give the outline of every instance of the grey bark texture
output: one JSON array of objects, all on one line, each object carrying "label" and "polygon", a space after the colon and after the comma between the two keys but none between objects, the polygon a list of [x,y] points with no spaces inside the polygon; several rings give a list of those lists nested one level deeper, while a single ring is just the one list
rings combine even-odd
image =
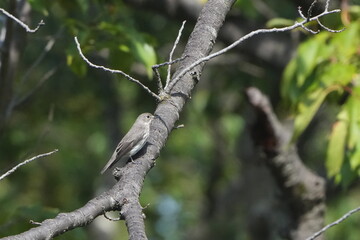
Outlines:
[{"label": "grey bark texture", "polygon": [[[298,154],[295,143],[290,142],[292,133],[292,127],[285,127],[277,118],[267,97],[257,89],[252,87],[247,89],[246,94],[250,103],[256,111],[256,120],[253,126],[253,137],[256,144],[262,149],[265,154],[265,163],[270,170],[279,187],[283,191],[284,199],[289,209],[288,215],[292,221],[292,226],[286,234],[290,239],[297,240],[303,240],[322,228],[324,223],[326,188],[325,180],[314,172],[305,166]],[[319,239],[323,239],[320,235]]]}]

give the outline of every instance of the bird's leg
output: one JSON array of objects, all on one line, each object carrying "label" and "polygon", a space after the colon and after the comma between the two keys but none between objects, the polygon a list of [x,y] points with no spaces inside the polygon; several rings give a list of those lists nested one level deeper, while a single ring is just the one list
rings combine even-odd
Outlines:
[{"label": "bird's leg", "polygon": [[131,155],[130,158],[130,159],[133,164],[141,164],[139,162],[135,162],[132,157]]}]

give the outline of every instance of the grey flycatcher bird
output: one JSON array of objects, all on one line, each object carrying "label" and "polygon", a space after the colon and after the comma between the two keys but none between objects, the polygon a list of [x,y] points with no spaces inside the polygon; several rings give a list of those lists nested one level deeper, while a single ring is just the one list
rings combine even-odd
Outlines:
[{"label": "grey flycatcher bird", "polygon": [[138,116],[136,120],[128,132],[119,143],[115,150],[110,159],[100,173],[102,174],[108,169],[112,167],[115,163],[119,162],[119,167],[125,166],[128,161],[128,159],[135,155],[138,151],[142,149],[146,142],[149,136],[150,130],[150,124],[154,117],[151,113],[143,113]]}]

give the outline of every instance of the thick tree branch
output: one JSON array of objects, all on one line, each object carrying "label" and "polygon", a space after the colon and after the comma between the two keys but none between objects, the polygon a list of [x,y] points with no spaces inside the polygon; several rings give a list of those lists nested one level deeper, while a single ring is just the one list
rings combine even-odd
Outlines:
[{"label": "thick tree branch", "polygon": [[[83,207],[73,212],[59,214],[56,218],[43,221],[40,226],[18,235],[4,239],[48,239],[63,233],[71,229],[89,224],[94,218],[107,211],[114,210],[119,210],[122,218],[125,220],[131,240],[146,239],[144,219],[141,206],[139,202],[139,196],[147,173],[152,167],[174,126],[186,102],[199,79],[206,61],[225,52],[217,52],[207,59],[217,37],[220,28],[223,24],[225,17],[235,0],[209,0],[201,12],[197,22],[183,53],[184,60],[180,62],[179,67],[174,74],[167,90],[169,95],[160,102],[155,111],[157,118],[153,121],[148,145],[134,157],[138,164],[129,164],[115,172],[118,182],[108,191],[96,198],[91,200]],[[256,101],[250,101],[266,119],[265,123],[269,132],[269,136],[274,143],[272,148],[266,149],[273,154],[269,155],[269,164],[280,184],[291,199],[291,205],[294,209],[295,217],[298,228],[291,234],[299,239],[303,231],[302,227],[306,229],[313,227],[318,230],[322,223],[322,217],[320,223],[313,224],[310,220],[316,215],[322,215],[324,208],[324,184],[323,180],[307,169],[301,162],[296,153],[296,148],[285,149],[287,141],[280,132],[281,126],[275,128],[276,117],[267,117],[272,110],[266,99],[260,101],[260,105],[256,105]],[[260,30],[248,35],[238,41],[236,45],[248,38],[262,31],[266,32],[270,30]],[[286,31],[300,26],[304,23],[297,23],[290,27],[280,29],[280,31]],[[317,16],[318,17],[331,13],[327,12]],[[105,67],[95,65],[108,71]],[[235,46],[231,45],[227,50]]]},{"label": "thick tree branch", "polygon": [[[159,118],[155,119],[152,124],[149,144],[140,152],[134,158],[138,164],[128,164],[115,174],[120,178],[113,188],[96,198],[91,200],[83,207],[72,212],[59,214],[56,218],[43,221],[40,226],[37,227],[15,236],[4,238],[5,239],[49,239],[77,227],[83,226],[89,224],[96,217],[106,211],[115,210],[120,210],[121,216],[125,219],[129,234],[131,240],[147,239],[145,233],[145,229],[142,210],[138,200],[143,184],[144,179],[147,173],[154,165],[154,161],[158,156],[176,122],[185,103],[196,84],[198,79],[189,74],[185,74],[175,85],[170,93],[170,97],[159,104],[155,112]],[[209,0],[201,12],[198,21],[185,48],[183,56],[189,56],[179,63],[179,69],[175,72],[174,77],[182,70],[200,58],[209,54],[212,49],[214,42],[227,14],[235,0]],[[204,65],[202,64],[193,69],[200,75]]]},{"label": "thick tree branch", "polygon": [[256,121],[253,127],[253,137],[257,145],[262,148],[266,156],[266,163],[271,171],[279,186],[283,191],[287,202],[291,210],[290,214],[294,223],[294,228],[290,230],[291,239],[298,240],[303,239],[322,228],[324,219],[325,203],[325,183],[324,179],[313,172],[304,165],[298,155],[295,144],[290,143],[292,129],[285,128],[279,121],[273,111],[270,103],[267,97],[255,88],[248,88],[246,92],[249,102],[254,108],[256,112]]}]

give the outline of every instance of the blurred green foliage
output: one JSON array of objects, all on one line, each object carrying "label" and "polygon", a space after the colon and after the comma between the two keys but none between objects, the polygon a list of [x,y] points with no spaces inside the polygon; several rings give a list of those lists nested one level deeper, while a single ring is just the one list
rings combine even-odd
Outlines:
[{"label": "blurred green foliage", "polygon": [[355,177],[360,175],[360,112],[357,110],[360,103],[359,93],[360,75],[359,76],[360,62],[359,50],[360,42],[360,24],[359,15],[352,16],[354,20],[346,28],[346,30],[340,33],[332,33],[324,31],[303,43],[298,49],[296,57],[289,64],[284,73],[282,88],[282,94],[289,108],[295,114],[295,131],[292,139],[296,141],[308,126],[324,102],[340,105],[338,110],[339,112],[332,129],[329,129],[329,144],[328,144],[326,165],[329,177],[335,177],[337,183],[342,182],[343,186],[348,186],[354,179]]}]

